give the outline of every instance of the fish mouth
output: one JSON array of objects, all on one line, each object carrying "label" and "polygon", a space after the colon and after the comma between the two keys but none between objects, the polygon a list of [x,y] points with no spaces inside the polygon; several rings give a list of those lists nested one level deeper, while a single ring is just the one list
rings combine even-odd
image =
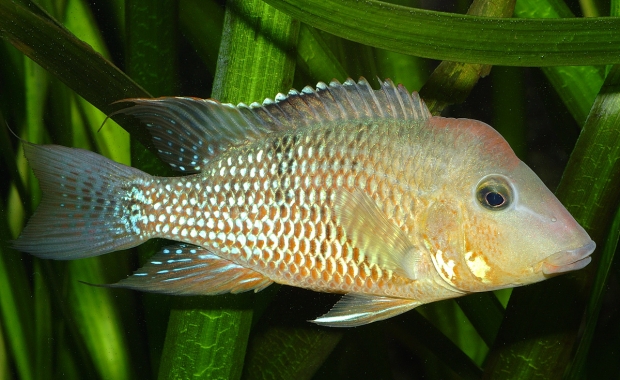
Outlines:
[{"label": "fish mouth", "polygon": [[591,241],[583,246],[575,249],[561,251],[553,254],[543,261],[542,269],[544,274],[548,275],[552,275],[581,269],[588,265],[591,261],[590,255],[594,250],[596,246],[595,241]]}]

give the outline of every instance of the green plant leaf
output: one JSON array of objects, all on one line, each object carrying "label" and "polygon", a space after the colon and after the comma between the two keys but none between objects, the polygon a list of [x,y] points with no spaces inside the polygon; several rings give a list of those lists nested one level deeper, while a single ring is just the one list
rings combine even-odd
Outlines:
[{"label": "green plant leaf", "polygon": [[353,0],[265,0],[270,4],[295,18],[314,27],[344,38],[372,46],[427,58],[468,63],[520,66],[591,65],[620,63],[620,18],[570,19],[502,19],[467,16],[398,6],[372,0],[361,2]]},{"label": "green plant leaf", "polygon": [[[93,105],[105,113],[113,112],[112,103],[122,99],[136,97],[150,97],[150,95],[122,72],[85,43],[81,41],[49,17],[41,16],[46,14],[33,3],[27,8],[18,2],[0,1],[0,36],[55,76]],[[150,136],[145,129],[131,123],[123,123],[124,128],[136,139],[146,147],[154,150]]]}]

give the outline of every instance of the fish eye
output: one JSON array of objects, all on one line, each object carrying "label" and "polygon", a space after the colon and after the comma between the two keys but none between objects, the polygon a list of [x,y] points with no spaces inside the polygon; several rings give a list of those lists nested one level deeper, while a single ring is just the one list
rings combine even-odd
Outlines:
[{"label": "fish eye", "polygon": [[488,176],[482,179],[477,187],[476,193],[476,197],[478,201],[483,207],[494,211],[507,209],[506,208],[511,204],[513,199],[512,188],[505,177],[501,176]]}]

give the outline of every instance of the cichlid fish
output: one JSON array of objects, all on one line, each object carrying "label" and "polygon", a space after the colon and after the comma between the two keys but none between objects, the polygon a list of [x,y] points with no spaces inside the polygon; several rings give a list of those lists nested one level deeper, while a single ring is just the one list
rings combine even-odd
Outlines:
[{"label": "cichlid fish", "polygon": [[25,154],[41,184],[43,201],[15,244],[15,248],[47,259],[78,259],[133,247],[153,238],[167,238],[181,243],[158,252],[146,265],[131,276],[111,286],[172,294],[215,294],[262,290],[273,282],[325,292],[344,293],[342,299],[315,323],[331,326],[356,326],[392,317],[425,303],[479,292],[534,283],[564,272],[581,269],[589,263],[596,244],[534,173],[517,158],[505,140],[491,127],[479,121],[433,117],[419,96],[387,80],[375,91],[363,80],[317,84],[316,90],[309,87],[248,106],[191,98],[131,99],[120,113],[136,117],[148,127],[162,159],[178,171],[192,175],[168,178],[151,176],[88,151],[51,145],[24,144]]}]

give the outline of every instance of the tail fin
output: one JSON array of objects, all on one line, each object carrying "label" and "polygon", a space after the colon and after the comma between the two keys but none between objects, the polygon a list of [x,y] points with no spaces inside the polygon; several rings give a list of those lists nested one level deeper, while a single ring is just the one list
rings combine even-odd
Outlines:
[{"label": "tail fin", "polygon": [[64,260],[95,256],[136,246],[143,242],[139,225],[140,204],[141,197],[135,195],[141,183],[150,178],[147,174],[133,168],[122,165],[90,151],[53,145],[39,145],[24,143],[25,154],[39,181],[42,192],[42,202],[20,236],[14,243],[15,249],[31,253],[39,257]]}]

